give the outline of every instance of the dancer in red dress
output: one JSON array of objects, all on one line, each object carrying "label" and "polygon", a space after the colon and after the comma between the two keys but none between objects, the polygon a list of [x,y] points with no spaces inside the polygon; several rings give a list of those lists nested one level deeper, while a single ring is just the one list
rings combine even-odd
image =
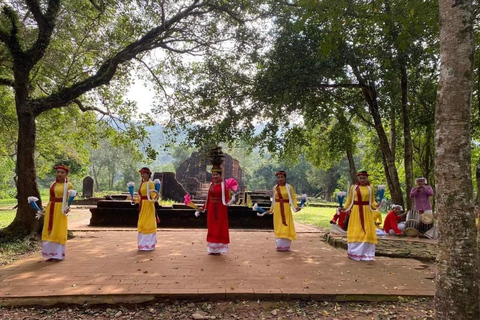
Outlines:
[{"label": "dancer in red dress", "polygon": [[207,210],[207,226],[208,230],[207,239],[207,251],[211,254],[220,254],[228,252],[228,243],[230,242],[229,235],[229,226],[228,221],[227,204],[230,199],[228,190],[222,180],[221,171],[215,171],[212,168],[212,183],[210,186],[205,206]]},{"label": "dancer in red dress", "polygon": [[224,254],[228,252],[228,245],[230,241],[229,236],[228,209],[228,205],[230,205],[230,189],[235,191],[236,187],[236,181],[232,179],[222,180],[222,170],[221,165],[223,161],[223,154],[220,147],[218,147],[211,150],[212,176],[212,182],[210,185],[207,198],[205,204],[202,209],[207,211],[207,226],[208,230],[207,237],[207,253],[215,255]]}]

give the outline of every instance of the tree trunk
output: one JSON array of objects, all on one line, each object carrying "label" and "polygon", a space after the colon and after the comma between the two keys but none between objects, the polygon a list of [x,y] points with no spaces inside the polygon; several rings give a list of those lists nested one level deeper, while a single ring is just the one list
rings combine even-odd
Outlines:
[{"label": "tree trunk", "polygon": [[357,181],[356,173],[357,173],[354,160],[352,151],[351,150],[347,150],[346,152],[348,161],[349,163],[349,167],[350,181],[352,185],[356,183]]},{"label": "tree trunk", "polygon": [[473,25],[474,19],[472,1],[462,1],[440,0],[440,52],[441,62],[435,119],[435,142],[436,154],[435,173],[437,214],[439,214],[439,240],[438,245],[435,308],[436,320],[463,320],[480,318],[479,305],[477,233],[475,222],[471,173],[470,128],[473,79],[474,48]]},{"label": "tree trunk", "polygon": [[480,206],[480,157],[477,161],[475,168],[476,182],[477,190],[476,201],[475,199],[476,212],[479,212]]},{"label": "tree trunk", "polygon": [[392,154],[396,155],[396,112],[394,104],[392,102],[390,110],[390,147]]},{"label": "tree trunk", "polygon": [[[433,126],[426,126],[426,135],[425,160],[425,170],[423,171],[423,175],[427,180],[430,185],[435,189],[435,181],[433,178],[433,172],[432,172],[434,165],[434,158],[433,151],[434,149],[432,144],[434,139],[433,138]],[[433,198],[432,204],[432,208],[435,213],[436,204],[435,198]]]},{"label": "tree trunk", "polygon": [[375,90],[371,86],[363,89],[363,92],[367,102],[368,102],[370,114],[371,114],[374,121],[374,127],[378,136],[383,157],[382,160],[386,177],[392,200],[396,204],[403,205],[403,195],[395,163],[395,155],[391,151],[387,136],[383,127],[376,96]]},{"label": "tree trunk", "polygon": [[95,170],[95,166],[92,162],[92,171],[94,178],[95,185],[97,193],[100,189],[99,186],[98,175],[100,171],[100,167],[96,172]]},{"label": "tree trunk", "polygon": [[[403,56],[399,60],[400,69],[401,77],[401,91],[402,99],[401,97],[403,127],[404,135],[404,161],[405,171],[406,193],[409,193],[413,186],[413,145],[411,136],[411,132],[408,114],[408,80],[406,68],[406,62]],[[410,197],[408,195],[406,198],[406,205],[407,209],[411,209],[412,202]]]},{"label": "tree trunk", "polygon": [[[16,164],[18,179],[17,189],[18,195],[18,206],[16,215],[13,221],[8,227],[3,230],[4,236],[9,238],[16,237],[24,237],[37,231],[39,225],[38,221],[35,217],[36,212],[31,208],[27,201],[28,196],[34,196],[40,198],[37,182],[35,158],[36,132],[35,116],[24,107],[17,106],[17,110],[22,110],[17,112],[18,122],[22,125],[19,125],[18,138],[18,146]],[[38,203],[41,208],[41,201]]]},{"label": "tree trunk", "polygon": [[109,185],[110,185],[109,190],[114,190],[114,182],[115,174],[114,172],[110,174],[110,178]]},{"label": "tree trunk", "polygon": [[432,129],[429,125],[428,127],[427,125],[425,135],[426,133],[426,142],[424,162],[424,167],[423,176],[428,179],[427,180],[430,184],[434,184],[432,182],[432,161],[433,157],[432,144]]}]

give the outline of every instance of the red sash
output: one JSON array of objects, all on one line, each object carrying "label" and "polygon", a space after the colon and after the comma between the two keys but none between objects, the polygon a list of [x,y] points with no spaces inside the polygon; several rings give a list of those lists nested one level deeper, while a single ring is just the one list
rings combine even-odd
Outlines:
[{"label": "red sash", "polygon": [[[364,214],[363,206],[365,205],[369,205],[370,204],[369,201],[361,201],[362,197],[359,186],[356,189],[357,197],[358,201],[354,201],[354,205],[358,205],[359,209],[361,225],[364,232],[365,233],[366,233],[365,229]],[[370,198],[370,193],[369,196]]]},{"label": "red sash", "polygon": [[277,184],[276,190],[278,198],[275,199],[276,203],[278,201],[280,204],[280,208],[282,223],[285,226],[287,226],[285,214],[284,207],[284,203],[289,203],[289,199],[283,199],[279,186]]}]

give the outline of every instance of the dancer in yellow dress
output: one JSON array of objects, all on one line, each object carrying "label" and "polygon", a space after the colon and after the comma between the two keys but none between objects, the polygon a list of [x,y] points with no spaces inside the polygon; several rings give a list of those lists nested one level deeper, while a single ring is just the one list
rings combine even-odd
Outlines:
[{"label": "dancer in yellow dress", "polygon": [[350,187],[349,193],[345,205],[345,209],[350,212],[350,216],[347,233],[348,251],[348,258],[359,261],[369,261],[374,260],[375,254],[375,247],[377,243],[376,227],[374,222],[373,211],[379,208],[374,198],[375,193],[368,180],[368,173],[365,171],[359,171],[357,175],[358,182]]},{"label": "dancer in yellow dress", "polygon": [[290,251],[291,241],[296,239],[296,233],[293,218],[292,209],[298,212],[301,208],[298,206],[296,196],[293,187],[286,183],[286,177],[287,175],[285,171],[280,171],[275,174],[277,178],[277,184],[273,190],[273,199],[271,207],[269,211],[274,213],[274,232],[276,240],[277,251]]},{"label": "dancer in yellow dress", "polygon": [[138,196],[136,200],[139,205],[138,234],[138,251],[150,251],[154,250],[157,242],[156,234],[157,230],[157,221],[155,204],[158,194],[155,189],[154,183],[150,179],[152,173],[149,168],[144,167],[139,170],[142,180],[138,192]]},{"label": "dancer in yellow dress", "polygon": [[73,189],[72,185],[68,181],[67,177],[70,170],[66,165],[59,165],[54,167],[56,171],[56,181],[50,186],[50,197],[49,202],[45,210],[45,216],[42,234],[42,256],[48,260],[46,261],[60,261],[65,258],[68,223],[67,213],[70,211],[67,205],[68,197],[68,190]]}]

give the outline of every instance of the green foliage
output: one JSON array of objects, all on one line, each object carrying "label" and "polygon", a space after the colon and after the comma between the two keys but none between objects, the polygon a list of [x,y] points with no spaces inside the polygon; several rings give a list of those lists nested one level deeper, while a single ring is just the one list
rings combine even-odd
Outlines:
[{"label": "green foliage", "polygon": [[91,173],[95,183],[95,191],[116,190],[125,190],[126,184],[130,181],[134,181],[138,179],[138,163],[144,159],[143,155],[131,144],[127,145],[116,145],[106,140],[102,140],[97,149],[90,148],[90,156],[91,170],[89,170]]},{"label": "green foliage", "polygon": [[[175,171],[179,168],[179,167],[182,162],[189,158],[194,150],[194,149],[188,147],[185,145],[181,144],[179,145],[173,145],[168,148],[168,152],[171,156],[173,158],[172,162],[173,168],[174,169],[169,171]],[[164,171],[168,171],[168,170],[162,170]],[[168,168],[172,169],[171,167]]]}]

